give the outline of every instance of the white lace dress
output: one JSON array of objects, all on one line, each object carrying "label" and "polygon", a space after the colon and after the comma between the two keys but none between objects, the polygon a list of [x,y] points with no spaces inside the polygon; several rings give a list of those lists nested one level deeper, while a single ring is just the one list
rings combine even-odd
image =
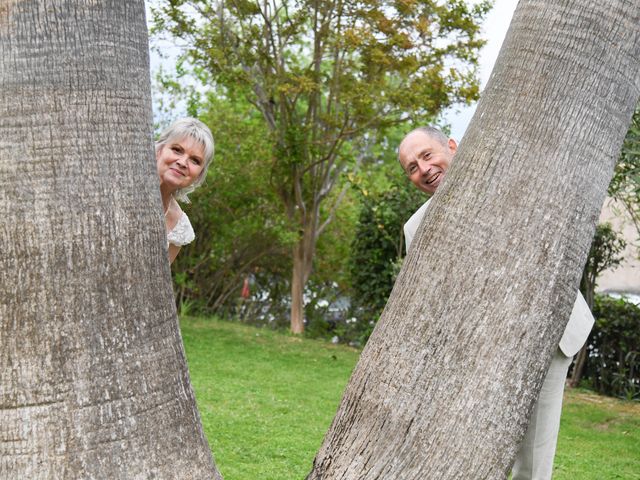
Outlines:
[{"label": "white lace dress", "polygon": [[168,232],[167,237],[168,243],[181,247],[192,242],[195,238],[195,234],[191,224],[186,214],[183,212],[176,224],[170,232]]}]

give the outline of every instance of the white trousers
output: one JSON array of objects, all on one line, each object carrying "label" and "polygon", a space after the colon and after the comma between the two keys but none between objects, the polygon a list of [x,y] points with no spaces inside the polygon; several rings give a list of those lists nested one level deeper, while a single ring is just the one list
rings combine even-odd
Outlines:
[{"label": "white trousers", "polygon": [[566,357],[559,348],[553,356],[550,366],[531,416],[529,426],[516,457],[515,463],[512,471],[512,480],[550,480],[552,476],[553,465],[559,429],[564,389],[567,373],[573,358]]}]

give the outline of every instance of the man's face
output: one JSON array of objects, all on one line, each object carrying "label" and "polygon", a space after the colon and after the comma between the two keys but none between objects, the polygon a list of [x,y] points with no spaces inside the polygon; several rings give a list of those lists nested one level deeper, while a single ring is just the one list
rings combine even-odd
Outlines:
[{"label": "man's face", "polygon": [[441,183],[457,149],[457,144],[453,139],[449,139],[447,143],[443,144],[436,138],[422,131],[414,131],[403,140],[399,148],[399,162],[413,184],[418,188],[426,193],[433,194]]}]

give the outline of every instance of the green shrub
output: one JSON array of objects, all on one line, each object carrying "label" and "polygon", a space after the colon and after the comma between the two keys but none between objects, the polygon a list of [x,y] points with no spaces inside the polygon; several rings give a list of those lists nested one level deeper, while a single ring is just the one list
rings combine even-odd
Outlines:
[{"label": "green shrub", "polygon": [[411,185],[398,167],[398,173],[390,179],[391,187],[381,193],[373,194],[362,193],[361,210],[351,251],[349,265],[352,290],[352,318],[342,326],[339,336],[361,344],[366,342],[382,311],[390,294],[405,253],[403,225],[428,197]]},{"label": "green shrub", "polygon": [[607,296],[597,295],[594,304],[594,314],[596,322],[588,341],[588,357],[585,376],[589,379],[592,387],[597,391],[604,394],[629,399],[640,400],[640,308],[622,299],[614,299]]}]

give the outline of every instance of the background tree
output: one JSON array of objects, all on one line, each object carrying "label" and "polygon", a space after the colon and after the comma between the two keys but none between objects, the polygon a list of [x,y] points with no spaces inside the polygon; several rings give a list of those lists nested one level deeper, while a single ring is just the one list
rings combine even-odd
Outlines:
[{"label": "background tree", "polygon": [[[216,140],[216,155],[206,182],[193,196],[194,209],[186,209],[197,233],[196,241],[177,260],[174,276],[179,305],[188,302],[200,312],[224,314],[236,309],[238,297],[245,278],[258,272],[269,277],[286,276],[290,263],[289,252],[294,239],[264,170],[264,158],[271,158],[271,145],[267,140],[268,134],[257,112],[241,99],[236,100],[226,99],[211,93],[203,98],[193,99],[193,113],[209,125]],[[268,291],[259,285],[252,286],[252,290]]]},{"label": "background tree", "polygon": [[492,75],[445,180],[436,192],[382,315],[347,386],[339,410],[315,460],[309,480],[336,478],[363,479],[400,478],[407,480],[429,478],[448,479],[507,478],[548,365],[567,323],[600,209],[640,91],[640,8],[624,0],[610,2],[530,0],[519,2]]},{"label": "background tree", "polygon": [[581,280],[580,289],[584,296],[590,308],[593,309],[595,291],[597,284],[597,279],[600,274],[607,269],[614,268],[620,264],[623,259],[621,254],[626,246],[625,240],[613,230],[612,225],[607,223],[597,225]]},{"label": "background tree", "polygon": [[291,329],[295,334],[304,330],[303,291],[312,269],[317,240],[331,221],[344,194],[331,195],[343,171],[358,164],[380,130],[386,126],[412,118],[415,122],[432,119],[444,108],[455,102],[467,102],[476,98],[478,89],[474,68],[480,46],[478,22],[488,8],[488,1],[471,7],[461,0],[448,0],[439,4],[426,0],[395,2],[385,0],[345,2],[341,0],[302,0],[244,1],[181,0],[164,3],[155,10],[156,26],[185,41],[189,61],[228,91],[228,95],[244,95],[262,115],[270,134],[273,152],[268,172],[296,235],[292,258],[291,293]]},{"label": "background tree", "polygon": [[[609,195],[621,204],[625,212],[631,220],[638,234],[637,240],[640,240],[640,106],[638,106],[635,111],[628,131],[624,141],[618,164],[616,166],[614,176],[609,187]],[[636,245],[639,249],[640,245]]]},{"label": "background tree", "polygon": [[2,464],[0,476],[7,479],[116,478],[219,478],[201,427],[189,378],[172,299],[166,241],[152,142],[148,47],[144,2],[47,0],[38,2],[3,2],[0,11],[0,192],[3,208],[0,229],[2,282],[0,288],[0,411]]}]

